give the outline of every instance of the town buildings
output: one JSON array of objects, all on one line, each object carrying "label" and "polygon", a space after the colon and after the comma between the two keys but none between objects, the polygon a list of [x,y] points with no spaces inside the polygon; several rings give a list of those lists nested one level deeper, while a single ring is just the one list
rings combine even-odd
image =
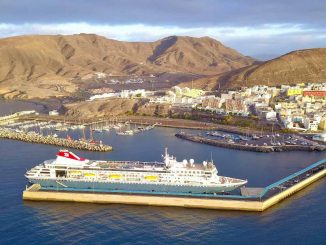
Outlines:
[{"label": "town buildings", "polygon": [[225,115],[229,114],[243,116],[247,116],[250,114],[254,114],[263,120],[279,122],[286,128],[295,130],[306,131],[311,131],[326,130],[326,83],[302,83],[294,85],[284,85],[277,87],[271,87],[263,85],[257,85],[252,87],[222,92],[218,91],[208,93],[199,89],[181,88],[176,86],[165,92],[165,95],[157,95],[153,92],[147,91],[142,89],[134,90],[124,90],[120,92],[114,92],[101,94],[92,96],[89,100],[100,99],[104,99],[117,97],[124,98],[148,98],[148,103],[159,104],[168,104],[174,108],[186,108],[194,110],[204,110]]}]

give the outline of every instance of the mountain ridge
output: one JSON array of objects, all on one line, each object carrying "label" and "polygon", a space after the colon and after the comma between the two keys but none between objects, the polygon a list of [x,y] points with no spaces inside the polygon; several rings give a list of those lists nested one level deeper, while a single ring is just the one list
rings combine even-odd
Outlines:
[{"label": "mountain ridge", "polygon": [[77,34],[73,35],[31,35],[12,37],[0,39],[0,94],[6,94],[23,97],[35,97],[43,93],[50,93],[44,96],[63,96],[77,90],[76,84],[70,82],[74,79],[79,79],[87,75],[97,72],[113,75],[140,75],[159,74],[165,72],[176,72],[190,74],[211,75],[229,71],[252,64],[256,60],[245,56],[230,48],[225,46],[217,40],[207,37],[198,38],[182,36],[171,36],[152,42],[123,42],[92,34]]},{"label": "mountain ridge", "polygon": [[[314,48],[312,49],[306,49],[293,51],[276,58],[263,62],[257,62],[251,65],[208,77],[196,80],[192,83],[197,87],[213,90],[217,88],[233,88],[245,86],[264,85],[275,86],[285,84],[292,84],[312,82],[326,82],[326,48]],[[181,86],[190,86],[190,83],[181,83]]]}]

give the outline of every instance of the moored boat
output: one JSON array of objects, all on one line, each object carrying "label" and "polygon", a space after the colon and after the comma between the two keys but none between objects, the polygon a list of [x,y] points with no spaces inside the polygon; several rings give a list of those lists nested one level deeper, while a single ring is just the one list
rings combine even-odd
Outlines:
[{"label": "moored boat", "polygon": [[193,159],[178,162],[175,157],[168,154],[166,149],[163,162],[118,161],[102,161],[90,160],[79,157],[73,153],[66,150],[62,150],[57,153],[57,158],[53,160],[48,160],[40,164],[28,171],[25,176],[33,184],[40,184],[42,188],[52,189],[61,188],[69,188],[69,190],[78,190],[91,189],[101,191],[137,191],[148,192],[185,193],[214,193],[229,192],[237,188],[246,184],[248,180],[243,180],[229,177],[219,176],[214,163],[205,161],[201,164],[195,163]]}]

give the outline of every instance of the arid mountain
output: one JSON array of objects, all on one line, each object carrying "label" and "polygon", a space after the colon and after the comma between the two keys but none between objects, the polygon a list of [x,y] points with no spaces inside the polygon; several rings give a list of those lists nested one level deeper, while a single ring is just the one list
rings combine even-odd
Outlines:
[{"label": "arid mountain", "polygon": [[107,100],[89,101],[80,102],[68,104],[65,105],[65,114],[71,117],[86,118],[91,118],[95,115],[104,117],[105,116],[109,117],[110,116],[123,115],[129,112],[133,112],[134,108],[137,104],[139,100],[129,99],[116,98],[116,99]]},{"label": "arid mountain", "polygon": [[68,95],[77,90],[77,85],[71,81],[89,76],[97,72],[114,75],[135,75],[157,74],[165,72],[179,72],[179,73],[208,75],[217,74],[250,65],[255,61],[251,58],[244,56],[234,50],[224,46],[220,42],[208,37],[199,38],[171,36],[155,42],[123,42],[104,38],[100,36],[89,34],[63,36],[59,35],[53,36],[23,36],[0,39],[0,94],[6,97],[25,97],[29,98],[38,97],[61,96]]},{"label": "arid mountain", "polygon": [[[215,89],[219,87],[224,88],[232,88],[244,86],[251,86],[259,84],[269,85],[272,86],[284,84],[292,84],[310,82],[326,82],[326,48],[318,48],[316,49],[299,50],[284,55],[269,61],[256,64],[250,66],[227,72],[221,74],[193,81],[194,86],[201,88]],[[180,86],[190,86],[190,83],[184,83]]]},{"label": "arid mountain", "polygon": [[155,47],[152,55],[146,60],[153,65],[162,67],[163,71],[177,71],[186,73],[190,73],[210,75],[232,70],[252,64],[254,61],[252,58],[243,56],[236,51],[225,46],[214,39],[207,37],[198,38],[186,37],[180,37],[172,36],[153,43]]}]

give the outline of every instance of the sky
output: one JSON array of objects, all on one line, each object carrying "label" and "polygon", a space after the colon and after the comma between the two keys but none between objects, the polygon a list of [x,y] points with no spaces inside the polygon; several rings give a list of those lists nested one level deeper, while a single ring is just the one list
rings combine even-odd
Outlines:
[{"label": "sky", "polygon": [[294,50],[310,48],[326,47],[326,0],[69,0],[0,0],[0,37],[34,34],[67,34],[92,33],[123,41],[154,41],[169,36],[175,35],[199,37],[204,36],[209,36],[242,53],[262,60],[276,57]]}]

